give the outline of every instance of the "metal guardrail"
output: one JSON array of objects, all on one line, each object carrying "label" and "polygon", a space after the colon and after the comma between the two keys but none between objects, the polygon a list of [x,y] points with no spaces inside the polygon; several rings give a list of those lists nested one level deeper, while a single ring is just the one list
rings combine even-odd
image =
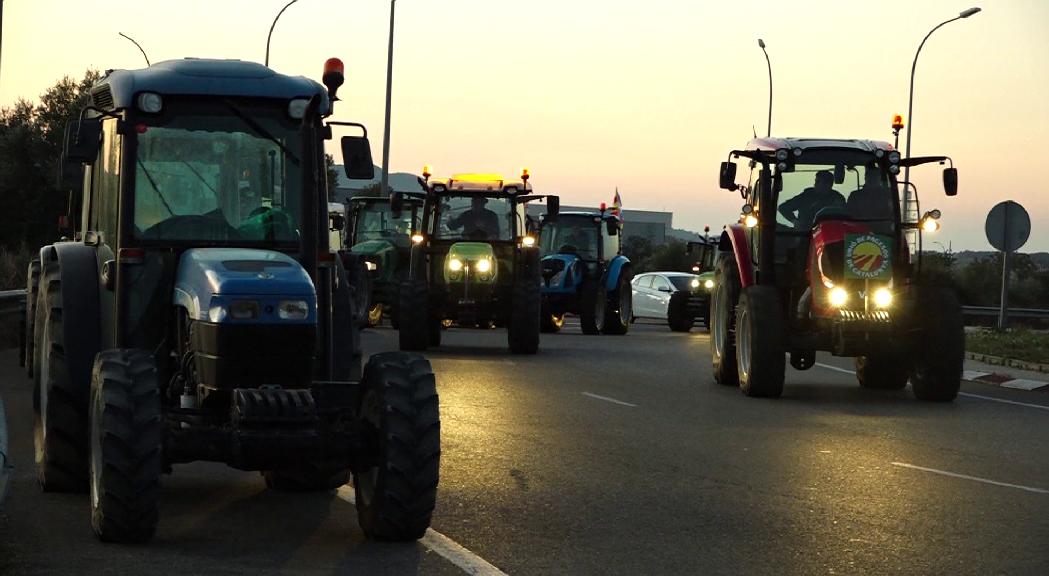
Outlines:
[{"label": "metal guardrail", "polygon": [[6,315],[24,311],[25,307],[26,290],[25,289],[14,290],[0,291],[0,315]]},{"label": "metal guardrail", "polygon": [[[1049,319],[1049,310],[1045,309],[1009,308],[1007,314],[1009,318],[1026,318]],[[998,317],[1001,308],[993,306],[963,306],[963,314],[971,316],[979,316]]]}]

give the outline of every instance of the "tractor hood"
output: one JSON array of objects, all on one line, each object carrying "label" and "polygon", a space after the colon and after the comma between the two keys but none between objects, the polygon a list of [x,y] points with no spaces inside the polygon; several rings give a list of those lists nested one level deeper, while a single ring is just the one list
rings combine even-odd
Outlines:
[{"label": "tractor hood", "polygon": [[190,319],[208,320],[209,308],[218,305],[226,305],[230,297],[255,299],[262,304],[261,316],[274,313],[267,305],[270,301],[293,300],[306,302],[309,309],[308,318],[299,319],[316,321],[316,292],[311,279],[299,263],[288,255],[279,252],[251,249],[221,248],[189,249],[182,254],[176,275],[174,303],[186,309]]},{"label": "tractor hood", "polygon": [[398,249],[392,242],[385,240],[367,240],[354,245],[351,249],[352,253],[360,255],[367,261],[377,265],[374,274],[378,279],[387,280],[392,280],[393,274],[398,265]]}]

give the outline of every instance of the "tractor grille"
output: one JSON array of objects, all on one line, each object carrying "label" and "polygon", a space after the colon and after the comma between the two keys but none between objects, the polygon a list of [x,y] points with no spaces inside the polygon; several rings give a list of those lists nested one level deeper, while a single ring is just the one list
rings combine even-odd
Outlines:
[{"label": "tractor grille", "polygon": [[845,310],[839,310],[839,319],[846,322],[865,322],[888,323],[892,320],[888,311],[881,310],[869,312]]},{"label": "tractor grille", "polygon": [[96,107],[103,110],[108,110],[112,109],[114,103],[110,87],[108,84],[104,84],[92,90],[91,95],[93,105]]}]

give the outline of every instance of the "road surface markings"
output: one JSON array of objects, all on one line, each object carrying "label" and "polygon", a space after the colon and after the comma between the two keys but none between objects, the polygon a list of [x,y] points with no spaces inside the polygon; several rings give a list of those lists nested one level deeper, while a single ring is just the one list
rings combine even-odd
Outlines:
[{"label": "road surface markings", "polygon": [[892,465],[900,467],[918,470],[951,477],[963,479],[999,486],[1013,488],[1030,492],[1044,494],[1049,494],[1049,490],[1042,489],[997,481],[973,476],[946,471],[899,462],[891,462]]},{"label": "road surface markings", "polygon": [[979,371],[964,370],[962,375],[963,380],[976,380],[983,377],[991,375],[991,373]]},{"label": "road surface markings", "polygon": [[637,407],[637,405],[630,403],[621,401],[616,399],[587,392],[582,392],[582,395],[592,398],[624,406],[631,407]]},{"label": "road surface markings", "polygon": [[[959,392],[959,396],[1009,404],[1039,409],[1045,410],[1049,410],[1049,406],[1037,404],[1020,402],[990,396],[961,392]],[[834,371],[851,374],[855,374],[855,371],[841,368],[823,363],[815,363],[815,365]]]},{"label": "road surface markings", "polygon": [[1019,389],[1029,391],[1047,386],[1047,383],[1043,381],[1038,381],[1026,379],[1012,379],[1014,380],[1009,380],[1000,384],[1001,387],[1008,388]]},{"label": "road surface markings", "polygon": [[1028,407],[1045,410],[1049,410],[1049,406],[1037,404],[1020,402],[976,394],[961,392],[958,395],[967,397],[985,400]]},{"label": "road surface markings", "polygon": [[832,365],[817,362],[815,365],[834,371],[855,375],[856,373],[855,371],[837,367]]},{"label": "road surface markings", "polygon": [[[425,547],[441,556],[468,574],[475,576],[507,576],[506,574],[490,563],[448,537],[428,527],[425,534],[418,542]],[[337,494],[339,498],[355,506],[355,496],[353,488],[346,484],[338,489]]]}]

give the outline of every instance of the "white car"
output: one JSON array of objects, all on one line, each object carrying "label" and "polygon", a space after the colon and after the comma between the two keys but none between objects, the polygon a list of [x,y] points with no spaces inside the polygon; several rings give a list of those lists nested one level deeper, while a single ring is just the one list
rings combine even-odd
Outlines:
[{"label": "white car", "polygon": [[677,272],[651,272],[636,275],[632,281],[632,295],[633,317],[666,320],[673,331],[688,332],[697,320],[702,320],[706,326],[709,313],[709,301],[712,281],[694,274]]}]

